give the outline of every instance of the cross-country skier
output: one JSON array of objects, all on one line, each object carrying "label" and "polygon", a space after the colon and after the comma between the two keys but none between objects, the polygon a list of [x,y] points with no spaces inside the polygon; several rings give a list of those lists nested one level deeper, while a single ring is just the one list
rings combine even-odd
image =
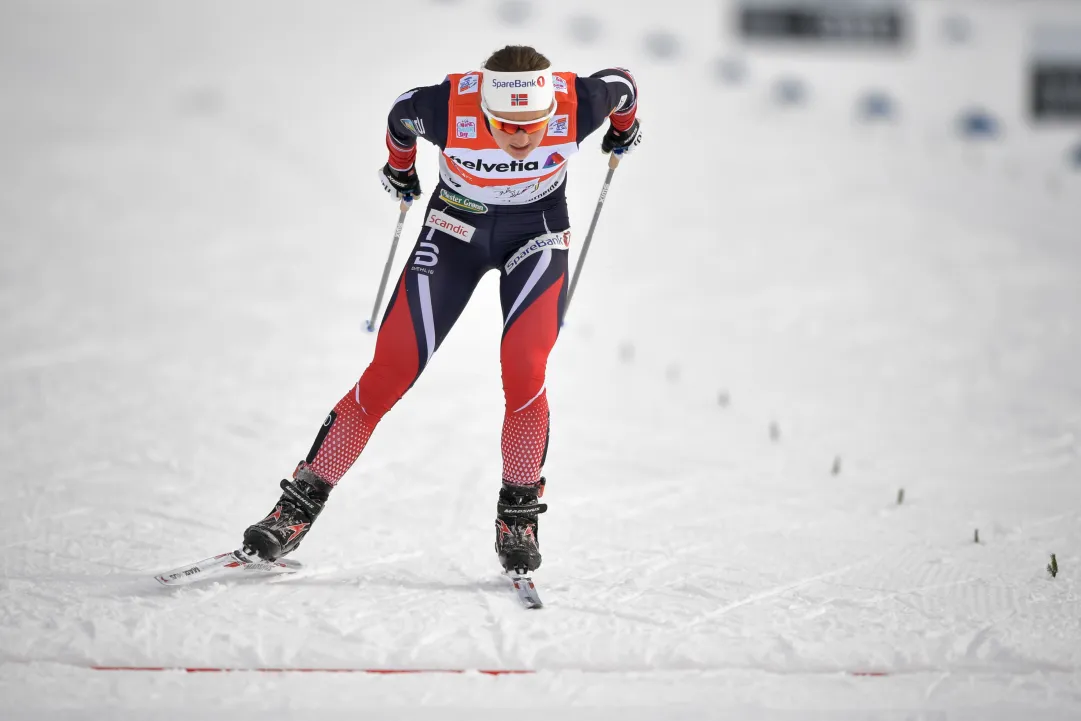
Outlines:
[{"label": "cross-country skier", "polygon": [[626,154],[640,143],[636,84],[629,71],[613,67],[586,77],[551,71],[549,60],[529,46],[507,46],[491,55],[479,71],[450,75],[439,85],[414,88],[397,98],[390,111],[386,136],[390,159],[378,174],[383,186],[394,198],[410,201],[422,194],[414,163],[418,137],[440,147],[440,181],[428,204],[423,228],[385,312],[372,363],[326,418],[307,457],[281,485],[284,492],[270,515],[244,532],[244,552],[272,561],[296,549],[322,510],[330,492],[359,456],[380,420],[412,386],[461,313],[483,274],[499,268],[503,327],[501,358],[505,405],[502,438],[503,471],[496,516],[496,550],[504,569],[525,573],[540,566],[536,516],[547,509],[539,500],[545,482],[540,473],[547,453],[550,422],[545,390],[546,361],[559,333],[566,297],[570,224],[565,196],[567,161],[586,137],[610,120],[601,148],[606,153]]}]

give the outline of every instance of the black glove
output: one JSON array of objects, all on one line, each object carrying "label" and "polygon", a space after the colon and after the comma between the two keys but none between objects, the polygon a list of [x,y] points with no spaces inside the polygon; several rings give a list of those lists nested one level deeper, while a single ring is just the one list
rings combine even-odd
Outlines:
[{"label": "black glove", "polygon": [[635,119],[632,125],[626,131],[619,131],[614,126],[610,125],[602,140],[601,151],[606,154],[613,152],[621,156],[629,153],[640,144],[642,137],[639,120]]},{"label": "black glove", "polygon": [[405,196],[410,196],[410,200],[414,199],[423,193],[414,166],[405,171],[394,169],[387,162],[379,172],[379,178],[384,189],[396,199],[401,199]]}]

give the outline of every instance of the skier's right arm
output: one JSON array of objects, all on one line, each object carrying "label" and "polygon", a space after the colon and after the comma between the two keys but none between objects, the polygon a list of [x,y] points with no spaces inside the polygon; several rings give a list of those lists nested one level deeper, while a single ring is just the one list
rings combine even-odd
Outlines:
[{"label": "skier's right arm", "polygon": [[416,147],[417,137],[423,137],[441,148],[446,146],[447,111],[450,89],[449,81],[445,79],[440,85],[415,88],[398,97],[393,104],[388,117],[386,143],[389,155],[387,164],[380,170],[380,180],[385,190],[395,198],[406,196],[415,197],[421,194],[419,179],[415,170]]}]

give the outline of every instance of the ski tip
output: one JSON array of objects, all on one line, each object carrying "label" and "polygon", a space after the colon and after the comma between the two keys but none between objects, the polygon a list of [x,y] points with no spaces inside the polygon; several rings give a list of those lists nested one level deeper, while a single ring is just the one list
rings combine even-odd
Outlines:
[{"label": "ski tip", "polygon": [[294,573],[302,569],[302,564],[291,559],[280,558],[274,561],[265,561],[252,554],[249,549],[242,548],[153,576],[157,582],[166,587],[175,587],[211,578],[219,578],[223,574],[238,572],[248,575],[282,575]]},{"label": "ski tip", "polygon": [[535,584],[530,576],[512,571],[509,571],[507,575],[511,582],[517,597],[523,607],[530,610],[543,608],[543,604],[540,598]]}]

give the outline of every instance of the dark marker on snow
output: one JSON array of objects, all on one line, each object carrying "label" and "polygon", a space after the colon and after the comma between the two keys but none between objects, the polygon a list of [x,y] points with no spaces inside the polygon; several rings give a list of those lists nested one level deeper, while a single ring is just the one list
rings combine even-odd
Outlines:
[{"label": "dark marker on snow", "polygon": [[1055,554],[1052,552],[1050,562],[1047,566],[1047,570],[1053,579],[1057,576],[1058,570],[1058,566]]},{"label": "dark marker on snow", "polygon": [[903,504],[904,498],[905,493],[903,488],[899,488],[897,496],[897,504],[899,505]]}]

